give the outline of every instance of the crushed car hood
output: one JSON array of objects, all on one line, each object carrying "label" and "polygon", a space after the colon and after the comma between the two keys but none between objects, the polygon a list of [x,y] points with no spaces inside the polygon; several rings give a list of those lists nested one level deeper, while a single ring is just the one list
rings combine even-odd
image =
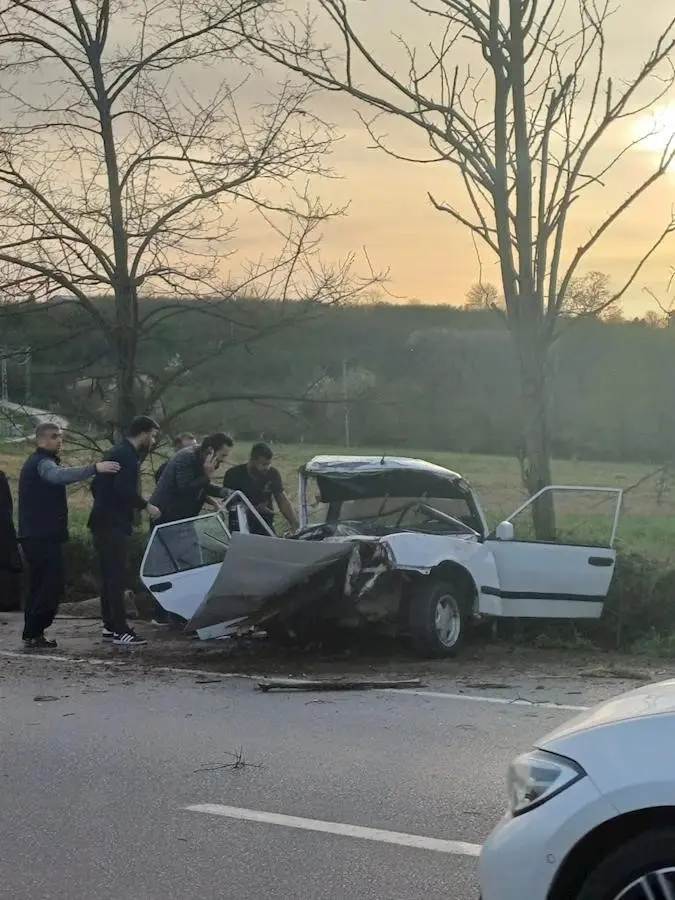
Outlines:
[{"label": "crushed car hood", "polygon": [[[234,532],[226,556],[206,597],[188,624],[188,629],[197,630],[242,618],[241,627],[257,624],[283,612],[291,613],[316,599],[310,585],[317,575],[328,574],[333,567],[342,580],[355,546],[349,543],[305,542]],[[297,589],[304,585],[309,587],[305,594]]]}]

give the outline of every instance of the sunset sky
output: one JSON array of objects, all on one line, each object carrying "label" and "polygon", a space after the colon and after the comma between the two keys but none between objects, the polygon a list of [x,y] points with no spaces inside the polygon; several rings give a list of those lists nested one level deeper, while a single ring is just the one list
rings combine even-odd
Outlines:
[{"label": "sunset sky", "polygon": [[[324,94],[321,107],[322,114],[335,123],[343,138],[333,153],[332,164],[340,179],[320,185],[321,197],[340,205],[350,203],[347,216],[327,229],[324,252],[327,257],[366,251],[375,268],[389,270],[388,289],[394,297],[434,303],[462,303],[469,286],[478,279],[479,265],[469,232],[432,208],[426,196],[430,190],[440,199],[461,200],[463,189],[449,164],[417,165],[396,161],[370,146],[369,138],[356,116],[357,102],[343,96]],[[579,272],[597,269],[607,272],[617,286],[668,221],[675,196],[675,172],[658,183],[641,203],[621,219]],[[647,176],[666,140],[675,129],[675,108],[662,103],[657,113],[661,133],[631,154],[604,187],[592,190],[570,218],[568,245],[574,248],[616,203]],[[630,76],[651,49],[672,13],[661,4],[624,0],[608,27],[607,71],[617,79]],[[420,12],[411,13],[408,0],[347,0],[370,46],[395,67],[399,62],[390,33],[399,32],[423,52],[427,38],[425,18]],[[655,307],[643,289],[649,287],[667,302],[666,290],[675,253],[675,237],[655,255],[625,299],[624,309],[633,315]],[[391,120],[380,126],[392,135],[397,150],[414,155],[429,154],[422,131],[403,128]],[[602,151],[608,155],[652,128],[646,115],[616,125]],[[483,280],[500,282],[495,260],[482,250]],[[244,230],[243,237],[254,246],[263,236]],[[337,34],[324,29],[327,41]]]}]

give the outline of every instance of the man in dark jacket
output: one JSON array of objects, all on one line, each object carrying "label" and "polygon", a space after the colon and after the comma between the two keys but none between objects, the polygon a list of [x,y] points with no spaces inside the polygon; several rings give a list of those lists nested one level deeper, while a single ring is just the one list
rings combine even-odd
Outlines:
[{"label": "man in dark jacket", "polygon": [[[162,541],[156,540],[151,551],[150,567],[161,567],[170,558],[170,564],[178,566],[180,571],[202,565],[202,560],[198,538],[193,523],[180,521],[193,518],[199,515],[205,502],[224,499],[230,491],[211,482],[220,465],[228,458],[234,445],[232,438],[224,433],[215,433],[205,438],[199,447],[180,450],[168,462],[151,498],[151,503],[161,509],[161,517],[155,522],[156,526],[174,522],[182,522],[169,529],[162,529]],[[155,600],[154,625],[170,625],[170,618]]]},{"label": "man in dark jacket", "polygon": [[159,430],[157,423],[147,416],[139,416],[131,422],[127,438],[105,453],[104,458],[117,463],[119,468],[115,474],[104,473],[96,476],[92,484],[93,505],[88,524],[91,531],[99,560],[101,576],[101,605],[103,625],[103,638],[121,646],[145,645],[147,641],[135,634],[128,624],[124,602],[124,593],[126,586],[128,551],[136,512],[145,510],[153,521],[158,519],[161,511],[139,494],[140,467],[141,457],[147,455],[156,442]]},{"label": "man in dark jacket", "polygon": [[[173,449],[175,454],[184,449],[194,449],[197,445],[197,440],[193,434],[188,432],[183,432],[173,441]],[[169,459],[165,459],[155,472],[155,483],[158,483],[169,462]]]},{"label": "man in dark jacket", "polygon": [[0,471],[0,612],[18,611],[21,605],[20,576],[23,568],[13,518],[13,502],[9,482],[4,472]]},{"label": "man in dark jacket", "polygon": [[25,621],[23,639],[27,649],[44,649],[56,647],[56,642],[47,639],[44,632],[52,624],[64,591],[63,546],[68,540],[68,514],[66,486],[89,479],[97,474],[110,477],[120,469],[118,463],[106,461],[81,467],[66,468],[61,466],[59,456],[63,443],[62,431],[56,424],[42,423],[36,430],[36,450],[26,461],[21,471],[19,482],[19,537],[29,569],[29,590],[25,605]]},{"label": "man in dark jacket", "polygon": [[156,525],[194,517],[199,514],[207,498],[225,498],[230,491],[212,483],[212,479],[220,466],[229,456],[234,445],[232,438],[224,433],[215,433],[205,438],[199,447],[180,450],[168,461],[165,469],[151,497],[151,502],[161,509],[161,516]]}]

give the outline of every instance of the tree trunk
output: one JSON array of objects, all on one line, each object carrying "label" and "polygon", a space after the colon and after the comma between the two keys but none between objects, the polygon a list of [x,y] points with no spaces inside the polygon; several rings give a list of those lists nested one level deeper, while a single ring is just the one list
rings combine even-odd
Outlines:
[{"label": "tree trunk", "polygon": [[138,413],[136,399],[136,349],[135,310],[135,298],[129,286],[121,287],[116,291],[115,301],[116,309],[116,345],[115,349],[116,389],[116,429],[118,438],[125,434],[132,420]]},{"label": "tree trunk", "polygon": [[[538,335],[529,334],[517,336],[517,348],[519,359],[522,401],[523,436],[525,457],[524,464],[524,480],[529,496],[533,496],[551,483],[551,451],[549,425],[549,385],[547,367],[547,347]],[[551,492],[547,492],[532,505],[533,528],[536,539],[544,541],[556,540],[555,509]]]}]

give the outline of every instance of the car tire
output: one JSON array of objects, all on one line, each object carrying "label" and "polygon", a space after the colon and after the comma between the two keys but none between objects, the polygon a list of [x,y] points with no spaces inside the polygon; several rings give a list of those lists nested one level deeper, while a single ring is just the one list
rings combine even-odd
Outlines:
[{"label": "car tire", "polygon": [[[648,831],[624,843],[600,861],[587,877],[575,900],[642,900],[646,897],[666,898],[675,894],[675,828],[661,828]],[[669,870],[663,877],[667,880],[671,893],[658,888],[658,873]],[[650,878],[647,883],[652,888],[651,892],[640,886],[640,879]]]},{"label": "car tire", "polygon": [[408,622],[411,642],[414,649],[427,658],[453,657],[459,650],[464,639],[467,616],[466,603],[455,585],[449,582],[429,578],[421,580],[413,586],[409,607]]}]

